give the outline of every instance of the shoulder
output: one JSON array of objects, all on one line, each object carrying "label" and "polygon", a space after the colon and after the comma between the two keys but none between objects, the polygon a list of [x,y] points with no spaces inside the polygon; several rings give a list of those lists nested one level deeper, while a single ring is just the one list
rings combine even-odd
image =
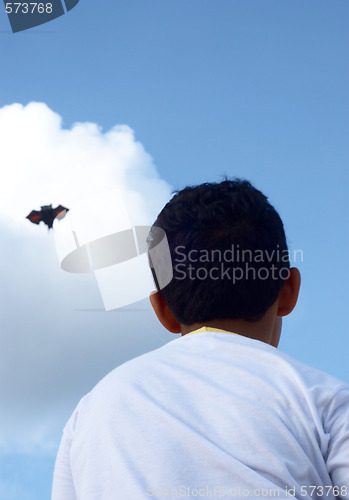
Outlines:
[{"label": "shoulder", "polygon": [[255,386],[257,379],[276,389],[282,394],[296,397],[323,410],[332,402],[333,398],[337,399],[340,395],[341,400],[346,397],[349,402],[349,385],[333,376],[299,361],[279,349],[261,341],[238,335],[231,335],[215,332],[197,334],[188,339],[186,343],[187,351],[195,352],[207,350],[218,353],[217,358],[227,365],[230,361],[237,369],[237,373],[241,376],[248,377]]},{"label": "shoulder", "polygon": [[171,358],[172,345],[176,343],[179,339],[171,341],[159,348],[134,358],[118,366],[99,381],[94,388],[81,399],[75,411],[79,413],[92,403],[96,404],[96,400],[100,400],[100,404],[110,401],[117,397],[120,402],[124,398],[129,398],[132,391],[136,390],[146,379],[151,381],[152,377],[159,378],[161,370],[160,364],[166,364],[166,359]]},{"label": "shoulder", "polygon": [[[241,381],[235,386],[238,393],[244,387],[250,387],[252,392],[263,391],[284,397],[288,401],[308,409],[309,416],[314,413],[324,415],[331,409],[331,414],[343,400],[349,401],[349,385],[325,373],[299,362],[281,351],[262,342],[244,337],[219,333],[205,333],[207,332],[178,338],[153,351],[149,352],[120,365],[102,379],[80,402],[76,410],[79,415],[87,411],[95,413],[108,413],[109,408],[126,408],[137,401],[141,403],[155,395],[166,399],[166,391],[179,393],[178,387],[182,387],[185,377],[186,390],[192,392],[205,390],[205,383],[214,386],[218,383],[227,389],[227,395],[232,387],[230,380]],[[74,424],[77,418],[75,414]]]}]

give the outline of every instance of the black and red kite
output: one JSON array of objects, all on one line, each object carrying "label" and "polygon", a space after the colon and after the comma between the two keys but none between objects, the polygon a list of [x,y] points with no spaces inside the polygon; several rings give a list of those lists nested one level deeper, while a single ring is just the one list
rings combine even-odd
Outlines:
[{"label": "black and red kite", "polygon": [[26,218],[30,220],[33,223],[38,225],[42,221],[47,225],[49,229],[52,228],[53,222],[55,218],[62,219],[70,209],[64,207],[60,205],[55,208],[52,208],[52,205],[47,205],[45,206],[41,206],[41,210],[39,211],[34,210],[30,212],[30,213]]}]

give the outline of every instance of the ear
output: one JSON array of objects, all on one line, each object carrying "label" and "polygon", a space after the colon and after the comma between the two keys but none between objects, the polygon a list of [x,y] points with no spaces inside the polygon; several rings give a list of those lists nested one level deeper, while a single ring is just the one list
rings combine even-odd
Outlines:
[{"label": "ear", "polygon": [[172,333],[181,333],[181,326],[179,322],[178,322],[170,309],[161,295],[158,291],[151,293],[149,298],[152,306],[157,317],[160,322],[166,329]]},{"label": "ear", "polygon": [[301,281],[300,271],[296,268],[289,268],[289,275],[279,293],[278,300],[278,305],[277,316],[285,316],[291,313],[297,303]]}]

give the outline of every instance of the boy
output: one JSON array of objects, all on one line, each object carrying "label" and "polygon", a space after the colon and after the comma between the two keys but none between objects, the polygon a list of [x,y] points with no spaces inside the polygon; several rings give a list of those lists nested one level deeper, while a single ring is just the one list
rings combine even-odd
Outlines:
[{"label": "boy", "polygon": [[[105,377],[79,404],[65,429],[56,464],[52,500],[134,500],[150,498],[230,497],[247,496],[313,498],[349,498],[349,387],[337,379],[299,363],[276,349],[280,338],[282,318],[292,311],[297,301],[300,284],[299,271],[290,266],[282,221],[265,196],[248,182],[238,179],[186,188],[175,195],[159,214],[148,236],[149,257],[157,290],[149,297],[156,315],[165,328],[181,337],[152,352],[125,363]],[[171,257],[173,279],[163,287],[164,260],[155,250],[165,235]]]}]

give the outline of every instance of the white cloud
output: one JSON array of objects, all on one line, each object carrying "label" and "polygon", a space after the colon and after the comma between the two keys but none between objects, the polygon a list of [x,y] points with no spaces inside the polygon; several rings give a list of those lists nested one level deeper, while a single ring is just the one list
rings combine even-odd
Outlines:
[{"label": "white cloud", "polygon": [[121,188],[138,200],[141,210],[145,210],[153,216],[169,198],[170,186],[159,177],[151,157],[135,139],[133,131],[127,125],[117,125],[105,133],[94,123],[76,123],[70,130],[62,129],[62,119],[44,104],[32,102],[25,106],[18,104],[9,105],[0,109],[0,135],[1,139],[0,160],[0,216],[12,223],[23,221],[23,214],[44,204],[61,204],[68,206],[93,194],[115,188]]},{"label": "white cloud", "polygon": [[0,239],[1,278],[0,297],[1,308],[0,321],[0,450],[12,451],[49,450],[55,448],[62,427],[80,397],[111,369],[128,359],[161,345],[173,337],[165,333],[150,310],[147,301],[106,314],[93,276],[64,273],[59,267],[52,234],[44,227],[34,225],[24,218],[31,210],[50,203],[71,206],[75,201],[112,188],[120,188],[135,200],[135,204],[141,215],[155,216],[170,196],[170,186],[159,177],[151,157],[135,138],[131,128],[121,124],[104,133],[96,124],[88,123],[75,124],[70,130],[62,129],[60,116],[41,103],[31,103],[26,106],[15,104],[0,109]]}]

